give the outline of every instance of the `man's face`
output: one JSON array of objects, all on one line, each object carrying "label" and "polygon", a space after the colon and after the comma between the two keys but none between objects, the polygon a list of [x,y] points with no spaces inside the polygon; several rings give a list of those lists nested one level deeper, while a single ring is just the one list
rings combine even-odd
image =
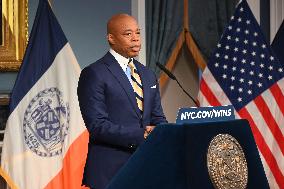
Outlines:
[{"label": "man's face", "polygon": [[108,40],[110,43],[112,48],[117,52],[123,56],[127,58],[137,57],[141,48],[140,31],[140,30],[136,21],[131,17],[126,17],[116,21],[113,25],[113,29],[108,35]]}]

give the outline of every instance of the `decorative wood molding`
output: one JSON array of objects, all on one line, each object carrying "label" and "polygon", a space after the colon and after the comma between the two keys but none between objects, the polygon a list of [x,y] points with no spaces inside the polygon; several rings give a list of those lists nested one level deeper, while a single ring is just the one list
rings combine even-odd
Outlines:
[{"label": "decorative wood molding", "polygon": [[0,94],[0,105],[9,105],[10,97],[10,95],[8,94]]},{"label": "decorative wood molding", "polygon": [[203,57],[196,44],[190,32],[189,31],[185,31],[185,36],[186,44],[190,53],[192,54],[193,58],[195,61],[197,65],[202,71],[204,70],[206,66],[206,62]]},{"label": "decorative wood molding", "polygon": [[[181,32],[179,36],[175,47],[170,57],[169,58],[167,63],[166,64],[167,69],[171,71],[172,71],[176,63],[177,57],[179,53],[182,48],[184,41],[184,32]],[[169,78],[168,77],[165,73],[161,73],[159,81],[161,89],[163,89],[166,84],[167,83]]]}]

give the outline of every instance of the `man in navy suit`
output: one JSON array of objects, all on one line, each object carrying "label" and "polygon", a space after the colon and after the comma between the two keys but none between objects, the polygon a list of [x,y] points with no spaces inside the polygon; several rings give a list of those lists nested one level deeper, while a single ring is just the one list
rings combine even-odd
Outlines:
[{"label": "man in navy suit", "polygon": [[141,48],[140,30],[135,19],[127,14],[119,14],[112,17],[107,24],[107,37],[110,47],[110,51],[102,58],[85,68],[81,73],[78,86],[78,94],[81,111],[87,128],[90,134],[88,150],[88,154],[84,171],[83,184],[95,189],[104,189],[111,179],[124,164],[135,150],[147,137],[157,124],[167,123],[166,119],[162,110],[158,83],[154,73],[133,58],[137,56]]}]

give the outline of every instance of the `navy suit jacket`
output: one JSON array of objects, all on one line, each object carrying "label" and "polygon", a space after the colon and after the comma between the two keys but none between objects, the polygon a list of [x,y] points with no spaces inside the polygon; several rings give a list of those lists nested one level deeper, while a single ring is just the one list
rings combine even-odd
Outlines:
[{"label": "navy suit jacket", "polygon": [[162,110],[158,83],[155,74],[150,70],[135,60],[133,60],[142,81],[144,100],[143,116],[139,111],[133,89],[126,75],[114,57],[108,52],[104,57],[82,70],[79,81],[78,88],[78,94],[81,112],[90,136],[88,150],[88,154],[84,171],[83,184],[90,187],[98,189],[104,189],[115,174],[128,159],[137,146],[144,141],[144,130],[146,125],[155,125],[167,122]]}]

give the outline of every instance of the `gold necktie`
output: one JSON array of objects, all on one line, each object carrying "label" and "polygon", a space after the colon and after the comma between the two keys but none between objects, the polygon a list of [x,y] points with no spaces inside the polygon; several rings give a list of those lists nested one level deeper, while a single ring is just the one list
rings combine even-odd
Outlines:
[{"label": "gold necktie", "polygon": [[131,76],[133,89],[135,93],[137,103],[139,110],[140,108],[141,113],[143,113],[143,94],[142,83],[140,77],[134,64],[131,58],[128,65],[130,67],[131,71]]}]

